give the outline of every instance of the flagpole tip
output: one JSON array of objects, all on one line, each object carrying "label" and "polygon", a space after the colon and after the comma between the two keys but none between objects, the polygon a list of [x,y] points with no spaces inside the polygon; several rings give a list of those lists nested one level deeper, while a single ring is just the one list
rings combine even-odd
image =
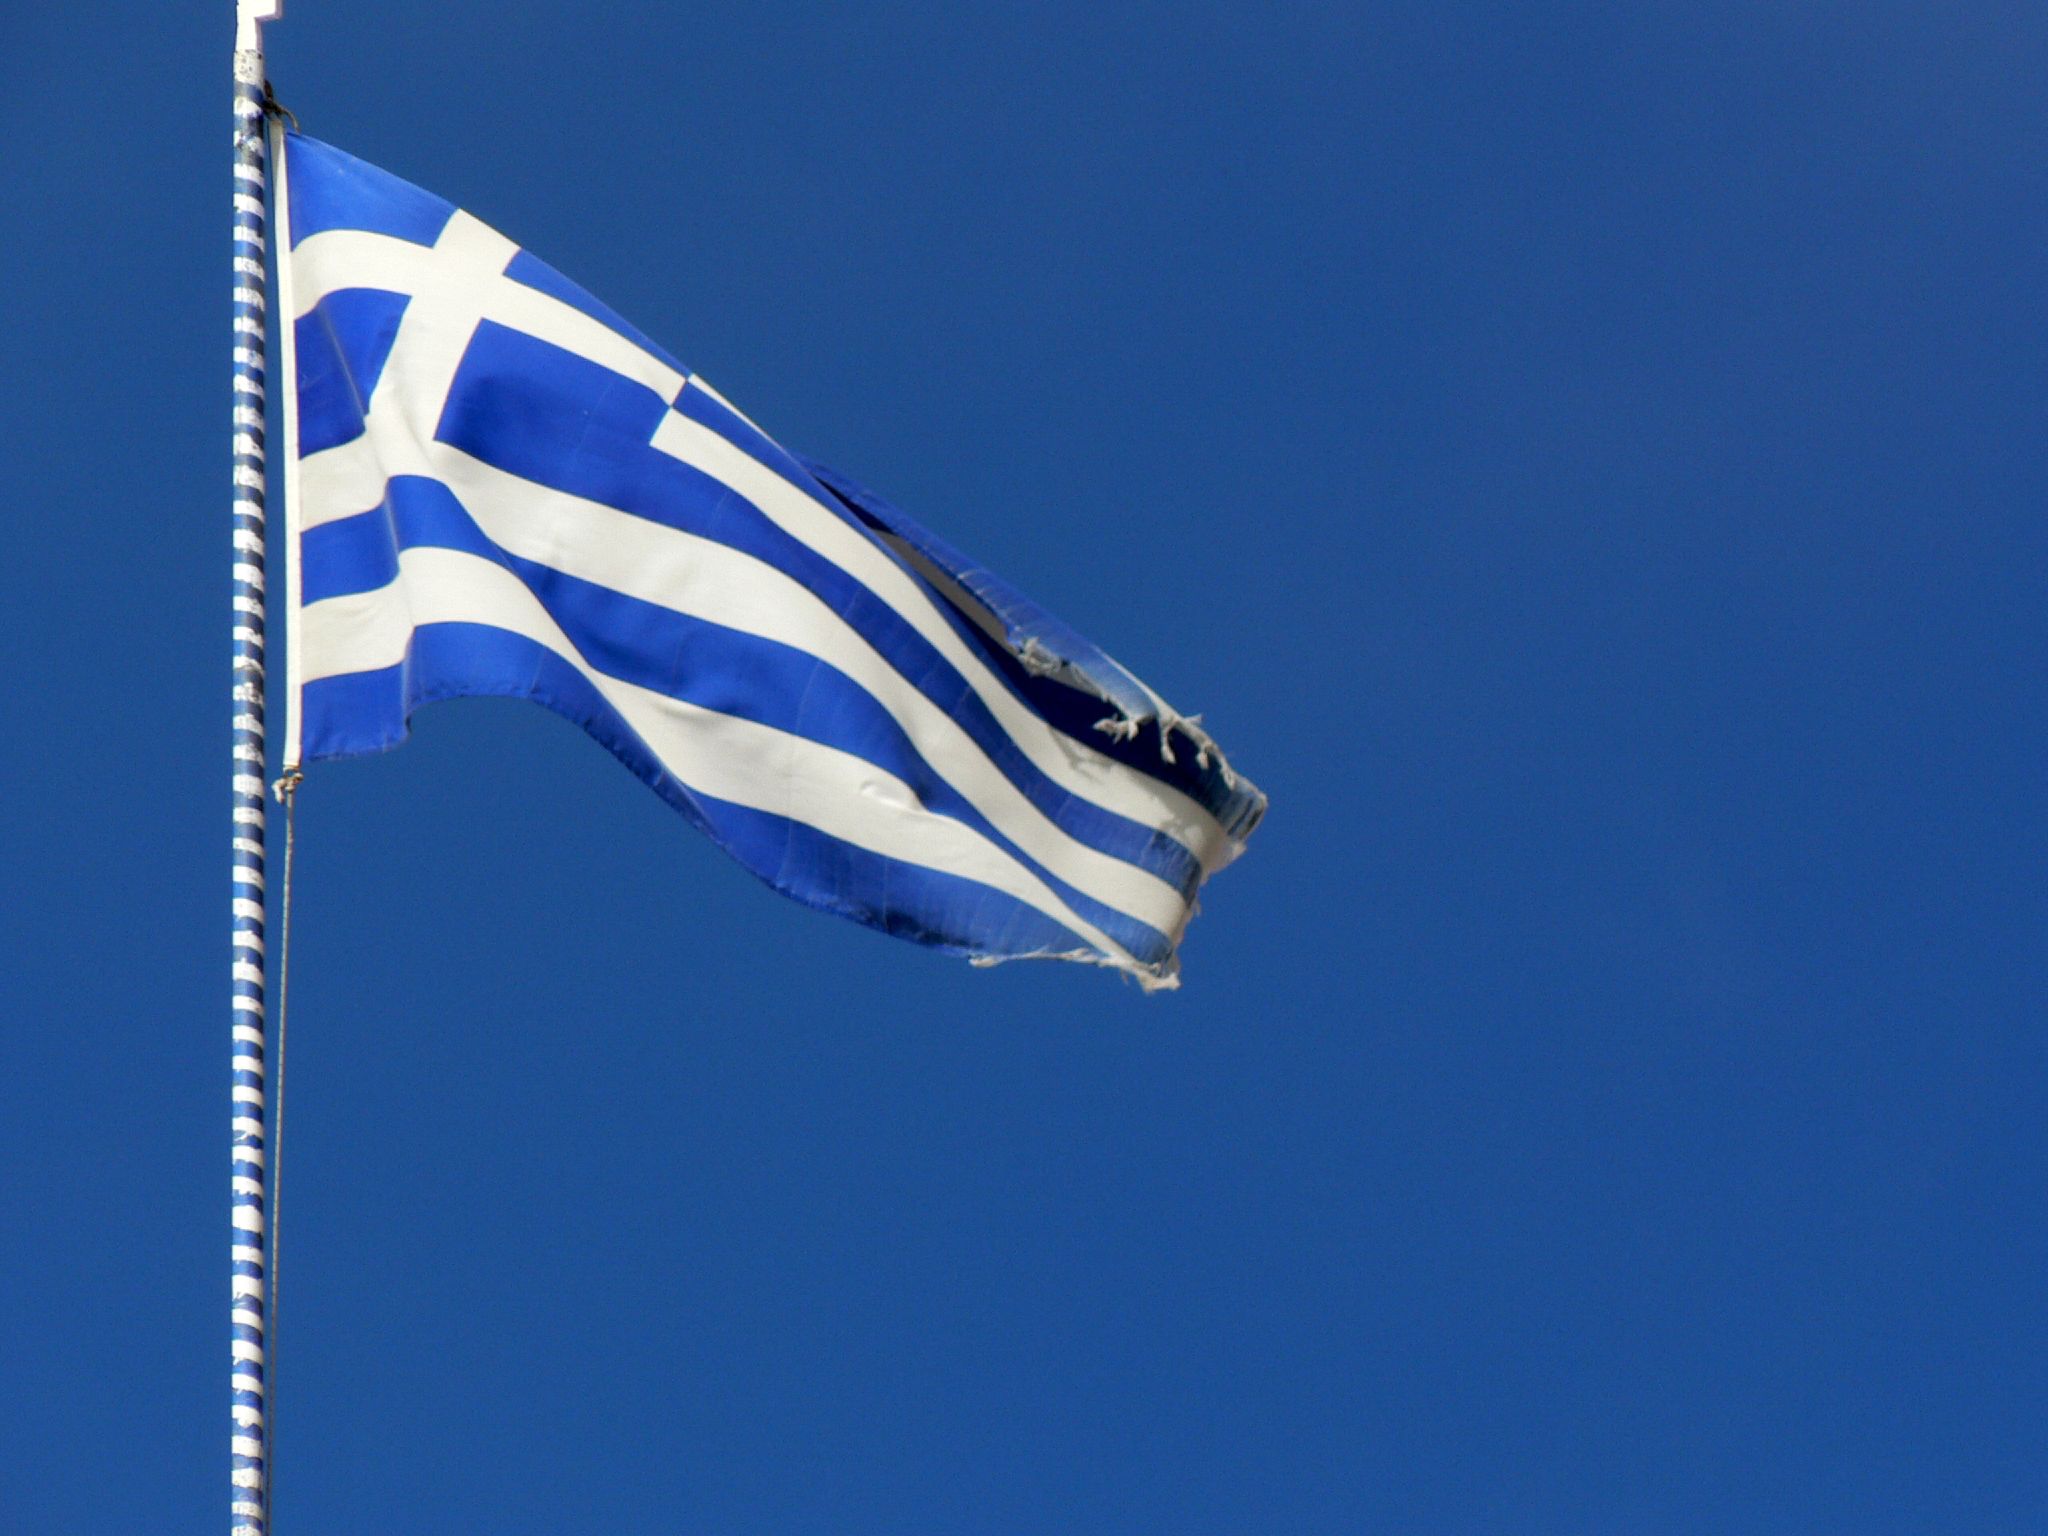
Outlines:
[{"label": "flagpole tip", "polygon": [[260,52],[261,46],[260,28],[263,22],[280,19],[284,0],[237,0],[237,34],[236,49],[238,53]]}]

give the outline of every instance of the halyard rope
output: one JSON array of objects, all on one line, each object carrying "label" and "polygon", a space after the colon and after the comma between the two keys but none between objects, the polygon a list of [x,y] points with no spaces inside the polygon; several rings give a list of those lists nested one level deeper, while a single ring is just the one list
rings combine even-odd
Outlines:
[{"label": "halyard rope", "polygon": [[272,784],[273,792],[284,809],[285,842],[280,910],[280,943],[277,967],[276,1039],[272,1126],[270,1149],[268,1296],[266,1310],[268,1323],[266,1380],[268,1413],[265,1494],[266,1523],[274,1529],[274,1493],[269,1482],[275,1466],[275,1446],[278,1406],[279,1323],[281,1296],[282,1158],[285,1103],[285,1086],[296,796],[304,775],[292,768]]}]

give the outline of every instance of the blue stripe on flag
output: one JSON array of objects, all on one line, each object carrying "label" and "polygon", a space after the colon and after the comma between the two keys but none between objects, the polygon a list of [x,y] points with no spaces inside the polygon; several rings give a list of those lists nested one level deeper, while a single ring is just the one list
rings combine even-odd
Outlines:
[{"label": "blue stripe on flag", "polygon": [[294,333],[298,364],[298,439],[301,458],[361,436],[370,399],[391,349],[410,297],[376,289],[350,289],[328,294],[295,323]]},{"label": "blue stripe on flag", "polygon": [[[302,534],[302,602],[309,605],[335,596],[381,588],[398,576],[398,539],[394,536],[393,501],[397,481],[387,486],[385,502],[366,512],[310,528]],[[428,536],[418,542],[441,542]]]}]

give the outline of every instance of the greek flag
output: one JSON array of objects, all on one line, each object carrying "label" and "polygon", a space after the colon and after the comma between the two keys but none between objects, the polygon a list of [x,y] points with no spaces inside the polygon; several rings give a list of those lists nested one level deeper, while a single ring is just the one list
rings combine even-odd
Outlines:
[{"label": "greek flag", "polygon": [[716,843],[774,888],[811,906],[985,963],[1031,955],[1086,960],[1173,986],[1177,946],[1203,879],[1238,854],[1266,804],[1196,723],[1030,600],[845,476],[789,453],[655,343],[523,249],[451,204],[314,139],[285,134],[279,264],[287,374],[287,506],[297,555],[290,568],[288,765],[386,750],[404,740],[412,711],[426,701],[485,694],[533,699],[579,724]]}]

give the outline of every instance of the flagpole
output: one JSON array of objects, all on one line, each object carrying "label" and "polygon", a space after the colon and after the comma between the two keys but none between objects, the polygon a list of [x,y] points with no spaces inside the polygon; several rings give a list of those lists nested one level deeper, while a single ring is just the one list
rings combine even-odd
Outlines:
[{"label": "flagpole", "polygon": [[231,1536],[267,1536],[269,1499],[265,1241],[267,1111],[264,917],[265,771],[265,386],[266,94],[261,24],[279,14],[281,0],[237,0],[234,87],[232,264],[233,330],[231,993]]}]

